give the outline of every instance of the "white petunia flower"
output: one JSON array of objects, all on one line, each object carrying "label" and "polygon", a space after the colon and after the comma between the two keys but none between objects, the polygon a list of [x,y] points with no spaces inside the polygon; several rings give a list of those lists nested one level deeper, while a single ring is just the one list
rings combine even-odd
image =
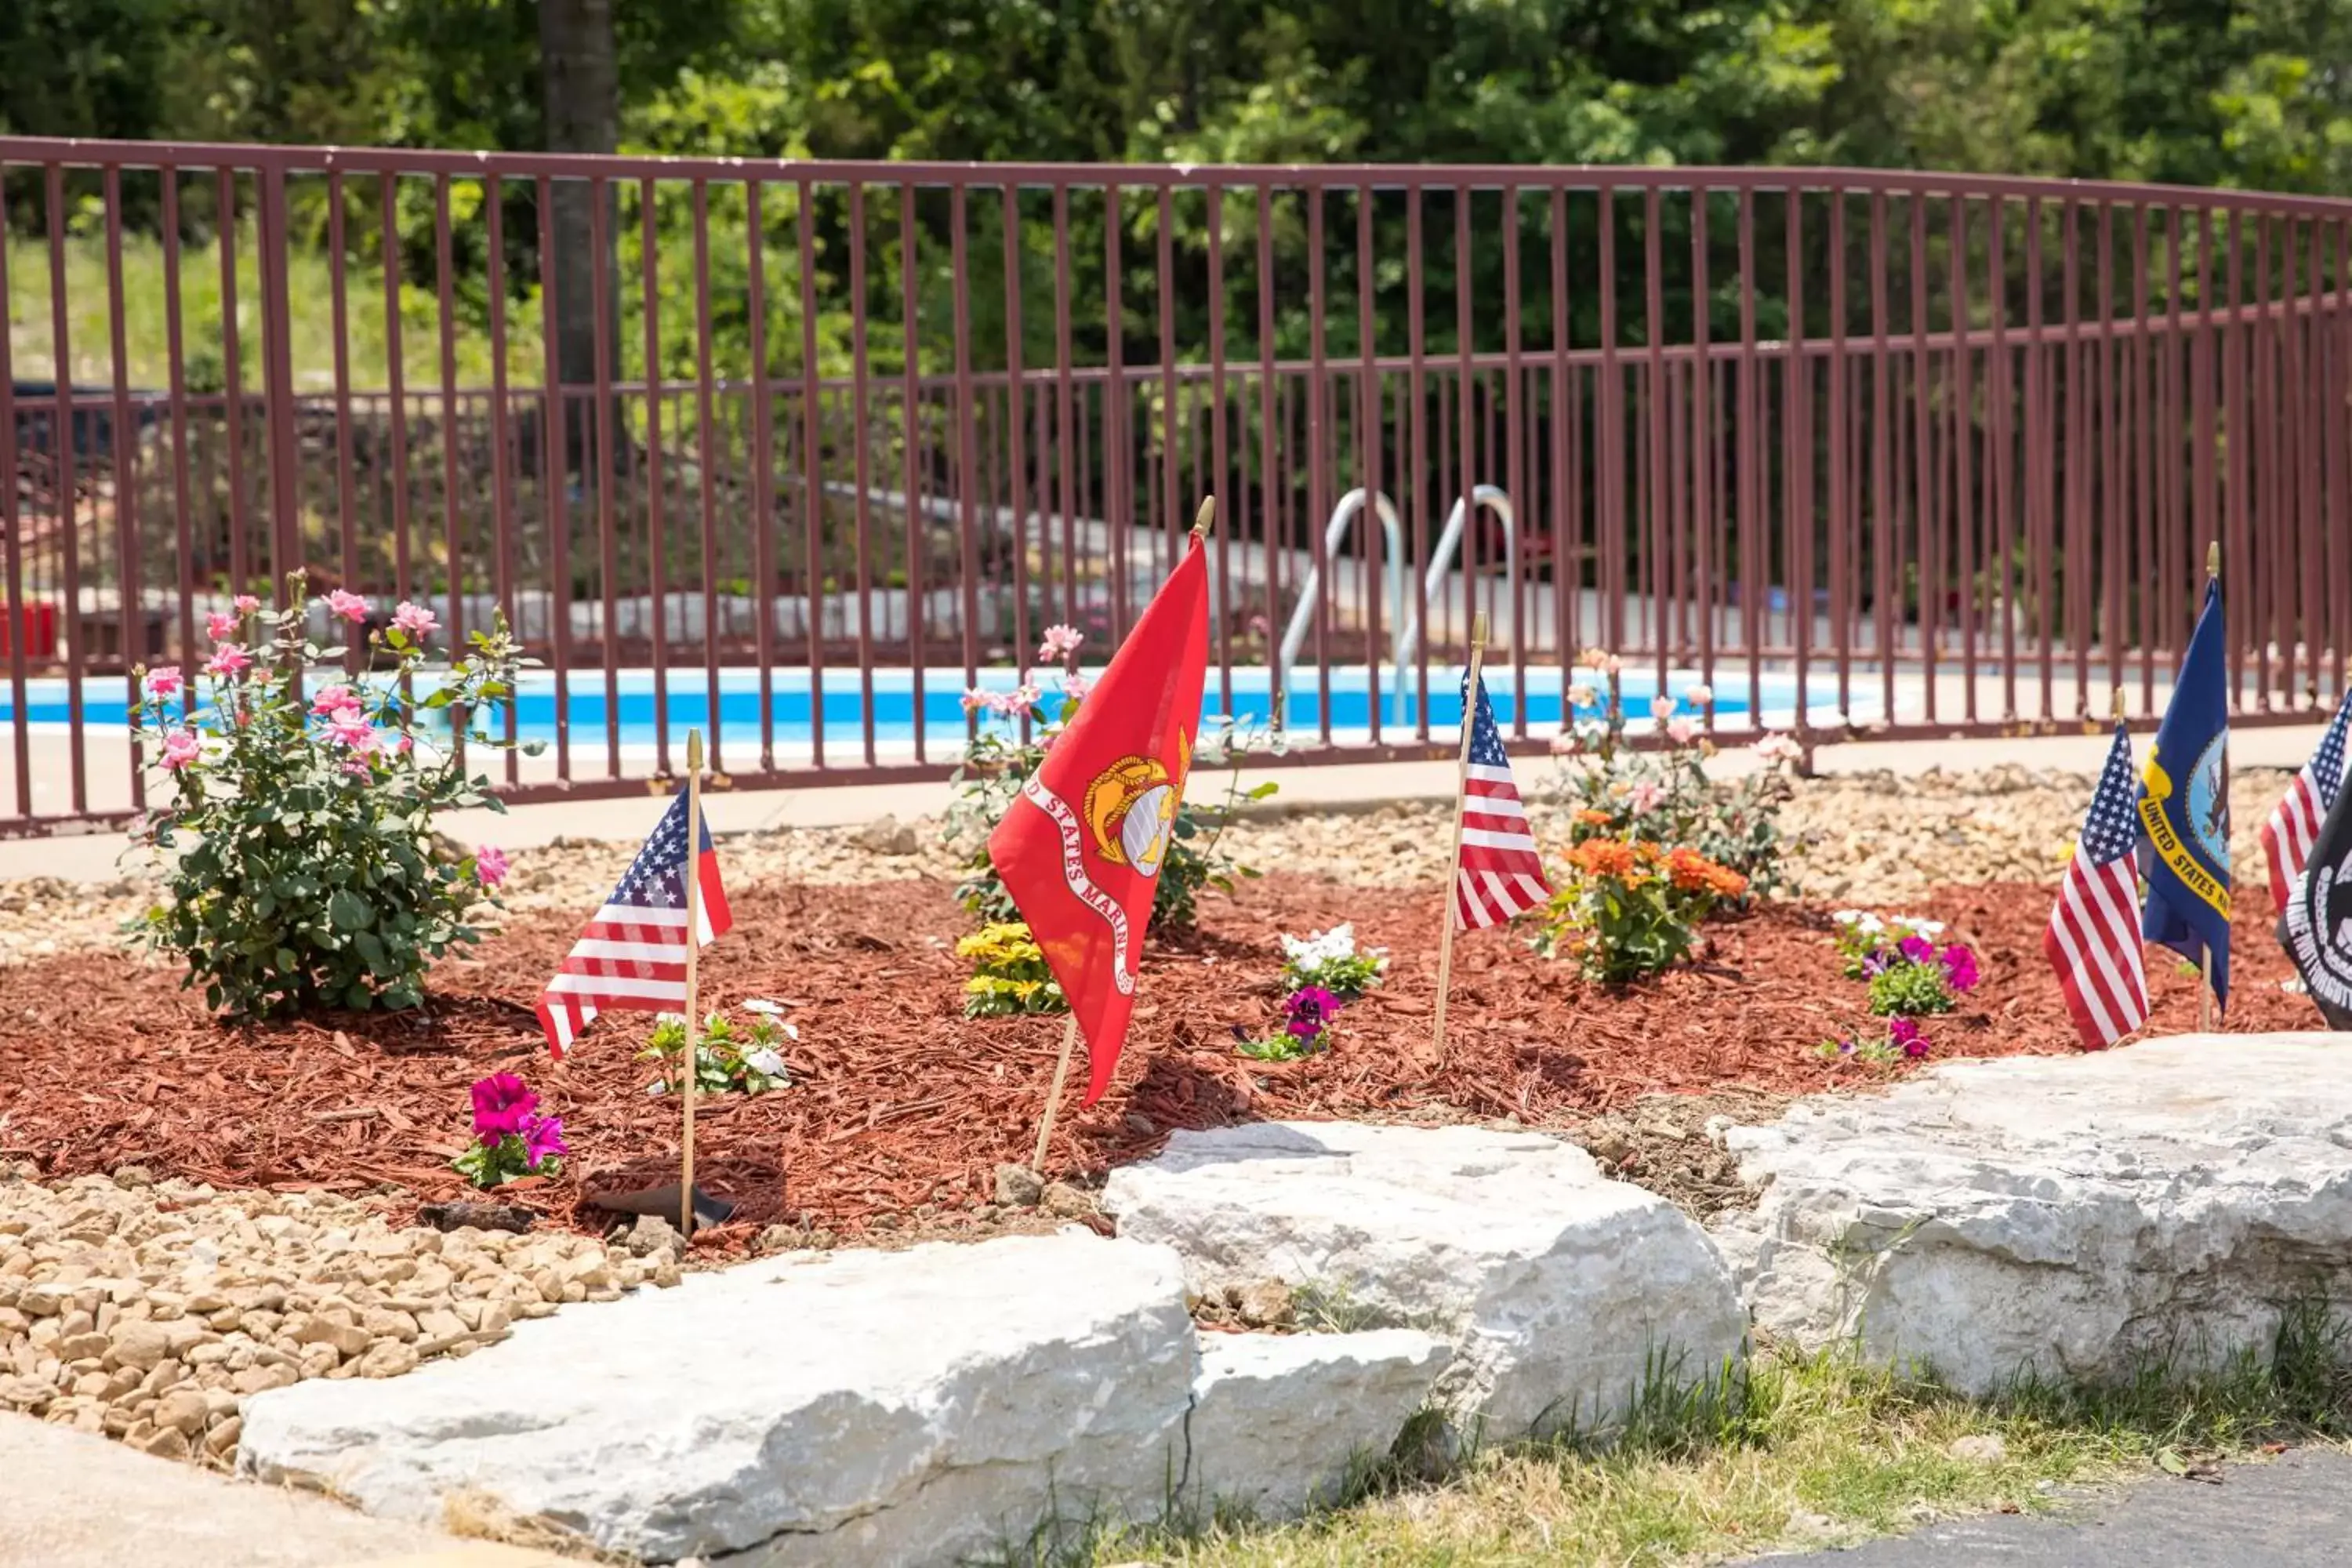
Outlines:
[{"label": "white petunia flower", "polygon": [[742,1059],[745,1066],[764,1077],[781,1079],[787,1076],[785,1064],[780,1054],[772,1048],[763,1048],[745,1054]]}]

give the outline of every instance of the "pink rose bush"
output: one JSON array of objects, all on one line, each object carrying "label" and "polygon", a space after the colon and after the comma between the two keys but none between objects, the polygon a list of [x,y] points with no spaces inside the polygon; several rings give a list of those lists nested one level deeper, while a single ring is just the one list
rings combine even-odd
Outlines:
[{"label": "pink rose bush", "polygon": [[[174,665],[142,671],[133,723],[160,777],[163,804],[151,811],[136,834],[142,843],[175,851],[169,899],[134,924],[133,940],[180,958],[212,1009],[237,1017],[321,1007],[394,1008],[417,1005],[429,963],[478,937],[467,918],[507,875],[506,858],[493,847],[467,856],[441,852],[430,824],[436,811],[496,805],[487,775],[467,773],[450,740],[452,713],[464,715],[468,747],[502,750],[497,710],[511,700],[522,658],[502,618],[454,659],[429,646],[438,622],[423,607],[404,603],[388,627],[367,635],[363,672],[346,672],[347,651],[309,642],[303,577],[289,577],[285,608],[266,609],[250,595],[210,618],[213,650],[194,684]],[[339,589],[323,601],[328,614],[357,626],[372,614],[364,597]]]}]

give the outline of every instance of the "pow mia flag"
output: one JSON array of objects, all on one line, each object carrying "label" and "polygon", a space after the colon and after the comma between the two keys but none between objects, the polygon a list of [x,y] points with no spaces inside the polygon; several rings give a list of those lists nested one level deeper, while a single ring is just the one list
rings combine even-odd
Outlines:
[{"label": "pow mia flag", "polygon": [[2352,1031],[2352,787],[2341,790],[2312,847],[2304,872],[2294,884],[2276,931],[2330,1029]]}]

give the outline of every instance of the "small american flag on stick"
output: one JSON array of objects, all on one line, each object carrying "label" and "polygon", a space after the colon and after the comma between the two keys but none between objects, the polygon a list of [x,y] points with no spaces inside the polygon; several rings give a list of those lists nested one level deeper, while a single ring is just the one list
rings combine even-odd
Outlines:
[{"label": "small american flag on stick", "polygon": [[1552,893],[1544,879],[1540,857],[1516,785],[1483,679],[1474,671],[1465,679],[1465,701],[1472,710],[1466,757],[1463,767],[1460,845],[1455,869],[1454,911],[1458,929],[1472,930],[1503,922],[1548,901]]},{"label": "small american flag on stick", "polygon": [[2147,1023],[2148,1013],[2135,859],[2137,792],[2127,731],[2119,724],[2074,853],[2068,865],[2043,944],[2085,1049],[2105,1049]]},{"label": "small american flag on stick", "polygon": [[2352,719],[2352,695],[2347,695],[2337,710],[2316,752],[2298,773],[2258,834],[2267,863],[2275,911],[2284,913],[2321,827],[2341,790],[2346,759],[2347,719]]},{"label": "small american flag on stick", "polygon": [[[603,907],[589,922],[540,998],[537,1012],[553,1054],[558,1058],[604,1008],[653,1012],[683,1009],[688,1005],[688,842],[689,816],[699,818],[684,786]],[[698,945],[707,945],[730,928],[731,919],[707,823],[694,821],[697,850],[691,860],[698,891]]]}]

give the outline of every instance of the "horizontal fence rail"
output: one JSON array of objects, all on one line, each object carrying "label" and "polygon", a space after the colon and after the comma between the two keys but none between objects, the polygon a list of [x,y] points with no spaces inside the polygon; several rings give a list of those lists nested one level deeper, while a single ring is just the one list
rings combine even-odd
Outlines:
[{"label": "horizontal fence rail", "polygon": [[2341,689],[2352,587],[2352,203],[2252,194],[1883,171],[876,164],[0,141],[0,521],[6,577],[0,586],[0,834],[118,820],[145,805],[125,711],[141,663],[202,663],[205,615],[286,577],[433,607],[455,641],[503,613],[538,661],[514,721],[548,752],[499,763],[513,797],[642,789],[677,766],[690,725],[737,785],[940,776],[976,731],[967,689],[1012,690],[1050,626],[1076,626],[1098,666],[1175,561],[1198,497],[1213,491],[1211,706],[1312,760],[1423,754],[1451,742],[1471,618],[1491,618],[1490,680],[1514,741],[1538,747],[1559,728],[1580,648],[1614,651],[1635,710],[1660,693],[1728,737],[1775,727],[1803,740],[2021,733],[2159,709],[2218,541],[2230,586],[2232,700],[2241,722],[2304,720]]}]

